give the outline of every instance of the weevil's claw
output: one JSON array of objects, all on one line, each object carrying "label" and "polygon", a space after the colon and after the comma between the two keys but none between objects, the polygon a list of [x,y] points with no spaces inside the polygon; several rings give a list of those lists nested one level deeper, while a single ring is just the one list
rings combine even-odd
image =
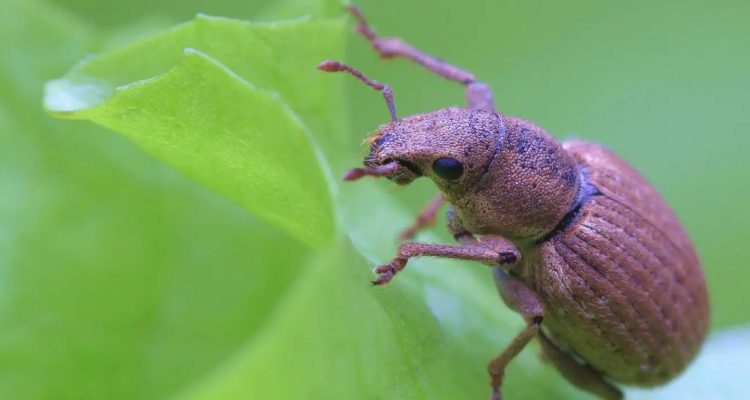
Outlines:
[{"label": "weevil's claw", "polygon": [[399,258],[394,258],[391,262],[387,264],[381,265],[375,268],[373,272],[379,275],[378,279],[372,282],[375,286],[385,285],[389,283],[393,278],[396,274],[402,270],[406,264],[407,259]]},{"label": "weevil's claw", "polygon": [[388,284],[393,278],[394,277],[394,273],[389,271],[390,272],[383,273],[379,276],[377,280],[373,281],[372,282],[373,286],[379,286]]},{"label": "weevil's claw", "polygon": [[377,280],[373,281],[373,285],[384,285],[389,283],[393,278],[397,272],[395,267],[389,263],[390,264],[380,265],[374,269],[374,273],[379,275]]},{"label": "weevil's claw", "polygon": [[493,400],[502,400],[502,395],[499,389],[494,387],[491,398]]}]

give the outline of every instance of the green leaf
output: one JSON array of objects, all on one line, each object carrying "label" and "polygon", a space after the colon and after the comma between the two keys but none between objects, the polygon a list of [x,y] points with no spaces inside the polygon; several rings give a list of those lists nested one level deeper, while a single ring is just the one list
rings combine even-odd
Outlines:
[{"label": "green leaf", "polygon": [[[113,38],[59,12],[29,0],[0,0],[3,11],[0,27],[0,139],[0,327],[0,392],[15,399],[171,399],[188,400],[267,398],[296,399],[455,399],[488,397],[484,365],[524,326],[520,317],[505,308],[495,292],[488,271],[480,265],[433,259],[415,260],[388,288],[370,288],[370,267],[394,257],[396,232],[414,218],[387,185],[359,182],[338,188],[336,214],[344,223],[348,237],[333,229],[326,170],[311,134],[334,170],[360,163],[342,106],[341,78],[314,71],[321,59],[342,57],[343,21],[310,19],[259,25],[207,16],[91,58],[48,86],[47,107],[65,111],[66,118],[86,118],[124,134],[119,136],[86,121],[54,120],[40,111],[43,81],[59,76],[83,54],[126,41],[127,28]],[[592,398],[571,387],[554,369],[539,363],[534,344],[510,364],[504,389],[507,398]],[[246,193],[285,195],[267,190],[279,178],[294,183],[283,189],[302,193],[308,212],[298,221],[287,204]],[[703,361],[724,351],[710,344],[688,375],[709,389],[721,381],[723,371]],[[293,161],[252,183],[239,166],[254,163],[253,174],[293,152],[277,146],[280,139],[291,139],[306,162]],[[298,10],[325,17],[335,16],[333,2],[294,2],[280,5],[277,11],[291,17]],[[446,243],[450,238],[441,229],[421,234],[419,240]],[[228,130],[253,137],[260,147],[237,145]],[[682,378],[656,399],[693,389]],[[422,181],[410,189],[431,197],[435,188]],[[740,372],[744,358],[719,358]],[[375,115],[386,116],[381,99],[374,95]],[[243,209],[190,180],[185,175],[242,205]],[[732,391],[725,398],[743,398],[743,390]],[[254,219],[246,210],[263,215],[267,224]],[[224,153],[246,164],[228,163]],[[314,248],[289,239],[290,233]],[[259,199],[273,207],[260,209]]]},{"label": "green leaf", "polygon": [[[123,134],[154,156],[173,166],[189,177],[244,207],[266,221],[276,224],[292,235],[311,245],[332,241],[334,229],[331,195],[333,191],[325,164],[305,125],[281,96],[289,93],[290,105],[303,112],[304,119],[316,126],[327,125],[320,117],[333,107],[325,104],[324,93],[296,94],[304,84],[300,79],[315,71],[313,59],[320,60],[334,53],[343,26],[341,21],[302,20],[269,24],[253,24],[221,18],[198,16],[195,20],[163,33],[141,39],[125,47],[82,62],[62,79],[49,82],[46,88],[45,105],[50,112],[61,117],[89,119]],[[293,46],[311,36],[319,36],[321,45],[307,47],[306,51],[290,53],[277,42]],[[258,89],[222,64],[230,66],[280,95]]]},{"label": "green leaf", "polygon": [[[94,51],[109,38],[54,8],[34,1],[1,0],[0,53],[0,183],[0,359],[0,397],[18,400],[52,399],[160,399],[174,396],[213,372],[261,329],[309,262],[310,251],[273,226],[254,219],[247,212],[189,180],[147,154],[131,142],[89,122],[56,120],[45,114],[40,106],[44,82],[62,74],[87,52]],[[315,118],[330,118],[322,113]]]}]

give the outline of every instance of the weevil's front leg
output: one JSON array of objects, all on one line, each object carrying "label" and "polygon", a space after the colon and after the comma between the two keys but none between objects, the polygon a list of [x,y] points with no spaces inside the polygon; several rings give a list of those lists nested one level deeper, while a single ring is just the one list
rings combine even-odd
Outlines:
[{"label": "weevil's front leg", "polygon": [[565,379],[580,389],[596,395],[602,399],[607,400],[622,400],[623,396],[622,392],[617,388],[605,380],[602,374],[587,365],[577,362],[573,357],[559,349],[542,331],[539,336],[542,347],[542,353],[545,360],[553,364]]},{"label": "weevil's front leg", "polygon": [[521,254],[511,241],[501,236],[495,235],[486,235],[478,239],[464,229],[452,206],[447,211],[446,219],[448,230],[461,245],[442,245],[418,243],[407,243],[398,247],[398,256],[388,263],[377,267],[374,272],[380,275],[373,285],[384,285],[391,281],[394,275],[404,269],[409,258],[424,256],[476,261],[492,266],[508,266],[520,260]]},{"label": "weevil's front leg", "polygon": [[466,230],[451,205],[447,210],[446,221],[448,230],[461,245],[442,245],[418,243],[407,243],[398,247],[397,256],[387,264],[376,267],[374,272],[380,275],[372,284],[376,285],[384,285],[391,281],[396,274],[404,269],[409,258],[424,256],[476,261],[492,266],[509,266],[520,260],[521,254],[511,241],[498,235],[486,235],[478,239]]},{"label": "weevil's front leg", "polygon": [[437,212],[443,203],[442,193],[438,193],[420,213],[415,221],[407,228],[403,230],[399,236],[399,240],[405,241],[413,238],[418,231],[434,224]]},{"label": "weevil's front leg", "polygon": [[[496,249],[483,245],[482,241],[477,241],[476,244],[450,245],[415,243],[408,243],[401,245],[398,249],[396,257],[387,264],[381,265],[375,268],[374,272],[380,276],[372,283],[375,285],[384,285],[390,282],[397,273],[404,269],[409,259],[416,257],[434,257],[463,260],[476,261],[492,266],[511,264],[519,259],[521,255],[512,243],[508,242],[510,247],[506,248]],[[504,242],[508,239],[501,238]]]},{"label": "weevil's front leg", "polygon": [[491,90],[488,85],[481,82],[477,82],[473,74],[432,56],[413,47],[398,38],[380,38],[369,26],[358,8],[349,5],[348,10],[358,19],[358,24],[355,29],[370,41],[372,46],[382,58],[404,57],[423,66],[432,72],[447,79],[461,83],[467,86],[465,94],[469,108],[495,111]]},{"label": "weevil's front leg", "polygon": [[511,309],[520,313],[527,325],[500,354],[491,360],[488,365],[488,372],[490,376],[490,385],[493,391],[492,400],[501,400],[501,387],[506,367],[510,361],[518,355],[539,332],[544,316],[544,309],[542,304],[535,293],[519,280],[509,275],[503,270],[499,268],[493,268],[496,286],[505,304]]}]

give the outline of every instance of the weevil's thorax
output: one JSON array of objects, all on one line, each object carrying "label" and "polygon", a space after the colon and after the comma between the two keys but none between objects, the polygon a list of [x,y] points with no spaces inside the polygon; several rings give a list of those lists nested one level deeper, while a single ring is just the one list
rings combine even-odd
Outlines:
[{"label": "weevil's thorax", "polygon": [[450,199],[458,216],[466,229],[475,234],[499,234],[520,244],[538,240],[554,230],[567,213],[576,205],[582,178],[574,160],[555,138],[533,123],[517,118],[500,115],[500,135],[502,139],[497,152],[490,161],[487,171],[472,188],[460,197]]}]

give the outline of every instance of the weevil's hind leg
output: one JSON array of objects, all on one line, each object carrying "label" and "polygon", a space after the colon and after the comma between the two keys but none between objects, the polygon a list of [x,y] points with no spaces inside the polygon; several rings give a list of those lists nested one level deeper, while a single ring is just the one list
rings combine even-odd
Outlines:
[{"label": "weevil's hind leg", "polygon": [[477,81],[471,73],[430,55],[415,48],[398,38],[380,38],[368,25],[364,17],[357,7],[349,6],[348,10],[357,18],[358,24],[355,29],[370,41],[373,48],[377,51],[381,58],[388,58],[403,57],[418,63],[432,72],[444,78],[461,83],[467,86],[465,94],[469,108],[495,111],[491,90],[488,85]]},{"label": "weevil's hind leg", "polygon": [[490,385],[493,389],[492,400],[501,400],[501,387],[506,367],[510,361],[518,355],[539,332],[544,316],[544,308],[536,294],[519,280],[509,275],[500,268],[494,268],[495,284],[505,304],[511,309],[520,313],[527,325],[500,354],[491,360],[488,365],[488,372],[490,376]]},{"label": "weevil's hind leg", "polygon": [[563,377],[579,389],[596,395],[605,400],[623,400],[623,393],[617,388],[605,380],[601,373],[596,371],[588,365],[582,364],[578,362],[569,355],[560,350],[542,331],[539,335],[542,347],[542,351],[545,359],[556,367]]},{"label": "weevil's hind leg", "polygon": [[434,224],[437,212],[443,203],[442,194],[438,193],[420,213],[415,221],[407,228],[402,231],[399,236],[399,240],[403,241],[412,239],[418,231]]}]

